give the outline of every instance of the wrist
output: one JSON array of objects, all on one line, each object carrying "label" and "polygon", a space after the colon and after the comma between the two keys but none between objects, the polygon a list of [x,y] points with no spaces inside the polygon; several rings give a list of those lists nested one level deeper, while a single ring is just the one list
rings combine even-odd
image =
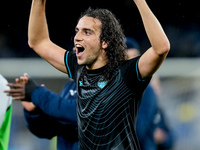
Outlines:
[{"label": "wrist", "polygon": [[34,90],[38,87],[40,86],[34,81],[30,78],[29,77],[28,82],[25,86],[25,100],[24,101],[32,102],[31,97],[32,94]]}]

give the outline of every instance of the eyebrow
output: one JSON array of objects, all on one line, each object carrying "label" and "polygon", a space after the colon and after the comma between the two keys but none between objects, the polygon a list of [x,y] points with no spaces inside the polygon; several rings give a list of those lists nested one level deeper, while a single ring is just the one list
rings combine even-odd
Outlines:
[{"label": "eyebrow", "polygon": [[[89,28],[84,28],[81,30],[86,31],[94,32],[95,31]],[[79,28],[77,27],[76,26],[75,31],[79,31]]]}]

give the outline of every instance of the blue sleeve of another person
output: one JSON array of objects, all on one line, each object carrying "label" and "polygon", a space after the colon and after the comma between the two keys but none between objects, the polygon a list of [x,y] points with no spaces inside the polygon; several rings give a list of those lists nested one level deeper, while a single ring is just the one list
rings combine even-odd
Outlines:
[{"label": "blue sleeve of another person", "polygon": [[57,94],[48,90],[48,89],[44,87],[40,87],[34,90],[32,94],[32,98],[33,102],[37,107],[34,111],[29,112],[24,109],[24,113],[27,126],[32,133],[38,137],[51,139],[52,137],[57,136],[57,149],[60,150],[65,149],[78,150],[78,137],[77,128],[76,105],[76,98],[77,96],[75,82],[71,81],[65,85],[65,86],[60,94]]},{"label": "blue sleeve of another person", "polygon": [[60,94],[55,93],[49,90],[45,87],[40,86],[34,90],[31,96],[32,100],[32,101],[36,107],[38,107],[46,114],[57,119],[60,122],[64,124],[78,125],[77,124],[76,104],[77,93],[76,92],[76,86],[74,81],[69,81],[65,86]]},{"label": "blue sleeve of another person", "polygon": [[57,135],[56,130],[56,120],[53,118],[45,114],[38,108],[34,109],[36,110],[30,112],[25,109],[24,110],[24,114],[26,122],[26,124],[29,130],[35,135],[40,138],[45,138],[50,139]]}]

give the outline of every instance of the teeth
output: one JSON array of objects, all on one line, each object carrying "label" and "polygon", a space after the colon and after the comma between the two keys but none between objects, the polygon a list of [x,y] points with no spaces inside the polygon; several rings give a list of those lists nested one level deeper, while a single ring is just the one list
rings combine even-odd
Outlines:
[{"label": "teeth", "polygon": [[76,45],[76,47],[83,47],[80,45]]}]

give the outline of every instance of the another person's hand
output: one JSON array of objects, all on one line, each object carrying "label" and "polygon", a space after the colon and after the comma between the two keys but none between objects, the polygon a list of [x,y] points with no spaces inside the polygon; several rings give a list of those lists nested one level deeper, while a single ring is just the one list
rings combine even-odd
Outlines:
[{"label": "another person's hand", "polygon": [[19,77],[21,78],[17,78],[15,79],[16,83],[8,83],[8,85],[10,88],[10,90],[3,91],[6,93],[11,96],[12,96],[12,99],[15,100],[20,100],[23,102],[21,102],[24,108],[28,111],[32,111],[37,107],[31,102],[23,101],[24,100],[26,99],[26,94],[25,87],[28,82],[29,78],[28,74],[25,73],[24,76]]},{"label": "another person's hand", "polygon": [[6,84],[10,87],[10,90],[6,90],[3,92],[7,93],[8,96],[12,96],[12,99],[15,100],[22,100],[22,102],[25,98],[25,80],[21,80],[20,82],[20,79],[16,78],[15,81],[16,79],[16,83],[10,83]]},{"label": "another person's hand", "polygon": [[31,102],[22,101],[21,103],[23,106],[27,111],[31,111],[35,110],[36,106]]},{"label": "another person's hand", "polygon": [[31,99],[31,95],[34,90],[38,87],[38,84],[29,77],[28,74],[24,74],[24,76],[22,76],[19,78],[17,78],[15,79],[16,83],[8,83],[8,85],[10,88],[10,90],[3,91],[9,96],[12,96],[13,101],[14,100],[18,100],[30,102],[32,101]]},{"label": "another person's hand", "polygon": [[154,134],[154,139],[156,144],[160,144],[164,143],[167,137],[167,135],[165,131],[160,128],[156,128]]}]

